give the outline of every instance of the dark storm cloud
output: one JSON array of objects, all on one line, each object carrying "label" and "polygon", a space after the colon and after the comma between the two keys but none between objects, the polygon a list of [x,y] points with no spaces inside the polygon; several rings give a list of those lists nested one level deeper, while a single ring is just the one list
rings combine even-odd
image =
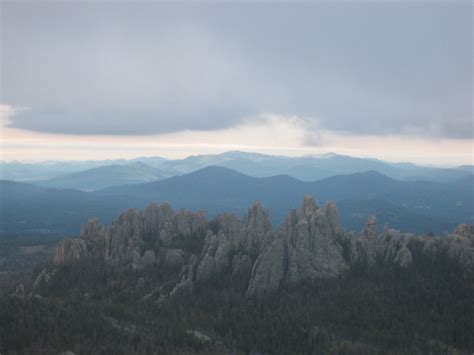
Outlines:
[{"label": "dark storm cloud", "polygon": [[213,129],[231,126],[243,119],[263,113],[299,115],[316,122],[315,127],[358,134],[395,134],[463,138],[472,138],[471,3],[390,2],[269,4],[231,3],[219,4],[122,3],[106,2],[50,3],[2,2],[1,27],[1,103],[28,109],[11,118],[13,127],[37,131],[80,134],[136,134],[169,132],[187,129]]}]

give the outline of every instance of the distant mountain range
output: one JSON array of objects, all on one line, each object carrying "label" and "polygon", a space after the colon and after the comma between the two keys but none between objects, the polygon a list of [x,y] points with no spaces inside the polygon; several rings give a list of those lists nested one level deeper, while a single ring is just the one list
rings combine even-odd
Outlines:
[{"label": "distant mountain range", "polygon": [[107,187],[130,184],[134,184],[159,180],[166,177],[158,168],[154,168],[139,161],[124,165],[117,165],[117,164],[98,167],[73,173],[63,176],[45,180],[34,181],[33,183],[38,186],[65,189],[76,189],[86,191],[99,190]]},{"label": "distant mountain range", "polygon": [[27,182],[43,187],[70,188],[81,190],[97,190],[102,188],[126,184],[143,183],[189,173],[210,166],[220,166],[229,168],[253,177],[269,177],[277,175],[287,175],[303,181],[314,181],[337,175],[348,174],[373,170],[395,179],[409,181],[420,180],[442,182],[453,182],[460,178],[474,174],[474,166],[468,165],[450,169],[426,167],[408,163],[390,163],[379,160],[358,158],[334,154],[326,154],[318,156],[288,157],[234,151],[219,154],[191,156],[185,159],[169,160],[158,157],[145,157],[127,160],[83,161],[30,163],[12,162],[0,162],[0,179]]},{"label": "distant mountain range", "polygon": [[473,223],[474,179],[472,175],[468,175],[454,182],[445,183],[422,181],[398,181],[375,171],[334,176],[312,182],[305,182],[286,175],[259,178],[249,176],[227,168],[211,166],[183,175],[147,183],[117,186],[91,192],[87,192],[70,189],[55,189],[39,187],[24,183],[9,181],[0,181],[1,197],[0,230],[5,233],[25,231],[41,231],[51,233],[77,233],[82,223],[89,218],[98,217],[105,223],[110,223],[125,208],[143,208],[151,202],[169,202],[177,208],[202,209],[210,216],[226,211],[241,215],[252,202],[259,201],[271,210],[273,223],[277,225],[283,221],[288,210],[297,206],[304,195],[312,195],[321,203],[330,200],[337,201],[341,212],[341,222],[344,228],[359,230],[369,214],[377,215],[380,228],[385,223],[401,230],[420,233],[432,231],[438,233],[450,230],[458,223]]}]

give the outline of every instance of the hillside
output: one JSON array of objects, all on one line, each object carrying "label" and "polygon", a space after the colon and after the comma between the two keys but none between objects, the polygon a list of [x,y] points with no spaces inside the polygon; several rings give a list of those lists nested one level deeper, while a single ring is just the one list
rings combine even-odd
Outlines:
[{"label": "hillside", "polygon": [[55,256],[47,263],[36,267],[31,278],[12,278],[4,282],[4,297],[0,292],[0,318],[8,322],[0,322],[0,351],[59,353],[68,349],[78,353],[227,353],[360,353],[391,353],[470,354],[474,348],[473,325],[474,226],[463,224],[444,236],[417,235],[386,228],[379,234],[375,216],[368,217],[361,233],[350,233],[340,227],[338,207],[332,202],[319,207],[311,197],[306,196],[297,208],[289,211],[283,225],[272,227],[268,210],[258,202],[251,205],[240,219],[234,214],[222,213],[208,220],[201,211],[175,211],[170,204],[151,204],[142,211],[128,208],[111,225],[103,225],[96,219],[84,223],[79,238],[67,238],[60,241]]},{"label": "hillside", "polygon": [[[236,151],[230,151],[219,154],[197,155],[181,159],[166,159],[159,157],[140,157],[129,160],[80,161],[24,163],[20,162],[0,162],[0,179],[37,183],[51,187],[85,189],[115,186],[131,182],[145,182],[178,175],[182,175],[211,166],[217,166],[226,167],[254,177],[269,177],[277,175],[288,175],[303,181],[313,181],[333,176],[373,170],[397,180],[413,181],[417,180],[443,182],[453,182],[460,178],[473,174],[472,166],[463,166],[456,168],[443,168],[427,167],[409,163],[392,163],[375,159],[353,157],[330,153],[320,155],[295,157],[277,156]],[[136,171],[129,170],[126,166],[133,166],[137,163],[147,164],[148,168],[136,166]],[[88,174],[98,174],[98,183],[88,179]],[[114,178],[114,172],[106,172],[112,165],[117,172],[117,182]],[[88,171],[100,167],[109,167],[102,171]],[[111,177],[110,183],[107,182],[107,176]],[[85,175],[75,174],[84,171]],[[123,165],[123,170],[117,167]]]},{"label": "hillside", "polygon": [[38,186],[55,188],[60,189],[73,189],[89,191],[102,189],[108,187],[130,184],[134,184],[163,179],[165,176],[158,168],[154,168],[141,162],[136,162],[125,165],[108,165],[90,169],[47,180],[34,181],[30,182]]},{"label": "hillside", "polygon": [[132,207],[143,208],[151,202],[171,202],[176,208],[203,209],[210,217],[227,210],[242,215],[248,205],[257,200],[272,208],[272,219],[274,224],[280,224],[286,216],[287,210],[307,194],[315,196],[322,203],[328,200],[338,201],[343,211],[348,204],[352,212],[342,215],[343,227],[359,230],[361,218],[369,214],[376,214],[383,222],[395,227],[416,232],[435,232],[442,233],[458,224],[472,222],[473,200],[472,178],[466,178],[463,183],[446,183],[397,181],[376,172],[359,173],[333,177],[313,182],[304,182],[285,175],[263,178],[251,177],[223,167],[208,167],[189,174],[143,184],[127,185],[90,192],[36,188],[30,185],[5,181],[0,182],[3,206],[0,220],[3,232],[23,230],[43,230],[53,232],[77,233],[82,222],[90,217],[98,217],[108,224],[121,210]]}]

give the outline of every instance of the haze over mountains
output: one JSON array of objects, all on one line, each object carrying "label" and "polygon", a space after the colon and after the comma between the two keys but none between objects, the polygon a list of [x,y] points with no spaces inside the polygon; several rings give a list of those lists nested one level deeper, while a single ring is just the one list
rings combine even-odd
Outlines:
[{"label": "haze over mountains", "polygon": [[38,186],[57,188],[65,188],[76,189],[85,191],[102,189],[108,187],[121,185],[132,184],[161,180],[166,176],[157,168],[152,167],[140,161],[134,162],[122,165],[117,164],[101,166],[50,179],[34,181],[32,183]]},{"label": "haze over mountains", "polygon": [[313,181],[337,175],[375,170],[389,177],[401,180],[421,180],[443,182],[451,182],[474,173],[474,167],[470,165],[450,169],[444,168],[426,167],[408,163],[391,163],[373,159],[358,158],[334,154],[328,154],[317,156],[289,157],[234,151],[220,154],[191,156],[185,159],[169,160],[158,157],[145,157],[127,160],[83,161],[30,163],[12,162],[0,162],[0,179],[29,182],[39,186],[58,188],[69,188],[81,190],[96,190],[107,187],[158,180],[173,176],[186,174],[210,166],[220,166],[229,168],[254,177],[268,177],[278,175],[287,175],[303,181]]},{"label": "haze over mountains", "polygon": [[368,214],[375,214],[380,222],[380,227],[387,223],[391,226],[405,231],[442,233],[460,223],[473,223],[473,176],[469,175],[450,183],[419,181],[398,181],[375,171],[334,176],[312,182],[305,182],[286,175],[259,178],[249,176],[228,168],[211,166],[183,175],[146,183],[124,185],[88,192],[69,189],[55,189],[39,187],[29,184],[4,180],[0,182],[1,194],[1,232],[38,231],[53,233],[77,233],[83,222],[91,217],[98,217],[105,223],[110,223],[123,210],[129,208],[143,208],[151,202],[171,202],[176,208],[203,209],[210,217],[222,212],[235,212],[241,216],[247,206],[257,200],[271,207],[273,224],[278,224],[284,219],[286,212],[307,194],[314,195],[321,203],[330,200],[337,201],[341,211],[341,223],[346,228],[359,230]]},{"label": "haze over mountains", "polygon": [[[40,344],[48,354],[71,348],[78,353],[115,352],[152,352],[175,353],[182,349],[215,353],[250,352],[260,348],[269,353],[313,353],[316,348],[332,353],[382,353],[389,348],[402,353],[408,348],[415,353],[454,353],[451,349],[472,349],[472,302],[474,195],[474,178],[471,165],[448,170],[331,155],[320,157],[288,158],[234,152],[176,160],[145,158],[132,161],[96,162],[38,164],[38,176],[70,170],[68,174],[26,182],[0,179],[0,240],[8,251],[0,255],[0,266],[6,268],[36,267],[32,272],[0,272],[0,318],[9,320],[0,324],[0,349],[38,349],[37,339],[47,339]],[[33,174],[37,165],[15,165]],[[9,167],[11,176],[22,177],[22,170]],[[64,237],[55,250],[50,243]],[[302,176],[319,178],[304,182]],[[23,336],[24,323],[30,326]]]},{"label": "haze over mountains", "polygon": [[171,354],[387,354],[474,355],[474,134],[472,96],[472,1],[192,1],[0,1],[0,354]]}]

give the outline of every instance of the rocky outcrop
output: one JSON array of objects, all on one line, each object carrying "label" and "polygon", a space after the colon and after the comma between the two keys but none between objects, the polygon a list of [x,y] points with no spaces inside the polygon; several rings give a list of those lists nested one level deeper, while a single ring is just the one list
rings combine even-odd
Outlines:
[{"label": "rocky outcrop", "polygon": [[374,241],[376,240],[377,236],[377,228],[376,217],[372,215],[370,216],[369,216],[363,230],[362,234],[365,240]]},{"label": "rocky outcrop", "polygon": [[462,268],[467,271],[474,271],[474,226],[463,224],[458,226],[452,234],[447,234],[441,237],[433,236],[419,236],[409,233],[404,233],[384,226],[383,232],[377,238],[376,229],[376,222],[375,217],[370,216],[360,236],[351,240],[351,264],[365,265],[370,267],[376,264],[379,267],[398,267],[405,269],[412,265],[416,261],[413,252],[413,248],[419,248],[422,256],[435,260],[446,255],[455,262],[459,263]]},{"label": "rocky outcrop", "polygon": [[408,243],[415,235],[407,233],[402,233],[396,230],[385,228],[378,240],[376,240],[376,259],[380,261],[385,265],[394,265],[402,268],[406,268],[413,263],[413,257],[410,250],[408,248]]},{"label": "rocky outcrop", "polygon": [[256,202],[250,207],[245,215],[243,222],[243,237],[241,243],[242,248],[250,255],[256,257],[270,240],[272,231],[272,226],[269,212],[258,202]]},{"label": "rocky outcrop", "polygon": [[106,234],[106,230],[97,219],[91,219],[82,226],[79,238],[68,238],[60,241],[55,255],[52,262],[57,265],[63,265],[94,257],[103,258],[103,250]]},{"label": "rocky outcrop", "polygon": [[[165,203],[161,205],[151,204],[142,212],[135,210],[129,210],[122,214],[115,223],[106,229],[104,257],[107,263],[113,267],[139,269],[162,262],[170,262],[173,267],[182,264],[181,257],[167,253],[166,249],[172,246],[175,240],[186,238],[199,238],[205,234],[207,223],[203,212],[194,213],[184,210],[175,213],[169,204]],[[161,260],[158,254],[165,254]]]},{"label": "rocky outcrop", "polygon": [[238,253],[233,257],[232,264],[232,268],[231,277],[232,279],[241,278],[248,278],[250,277],[254,261],[249,254],[242,253]]},{"label": "rocky outcrop", "polygon": [[54,264],[58,265],[62,265],[97,256],[98,257],[102,257],[103,247],[106,235],[106,230],[97,219],[91,219],[81,227],[80,238],[68,238],[59,242],[57,250],[53,260]]},{"label": "rocky outcrop", "polygon": [[156,203],[152,203],[145,209],[144,214],[144,234],[158,240],[168,241],[172,239],[173,235],[173,222],[174,212],[171,206],[167,203],[158,206]]},{"label": "rocky outcrop", "polygon": [[348,267],[347,266],[343,257],[342,247],[337,240],[340,229],[339,224],[339,215],[334,203],[328,203],[320,210],[311,198],[306,198],[296,215],[297,219],[291,216],[285,226],[287,250],[288,267],[286,277],[287,283],[295,283],[302,280],[320,277],[336,276]]},{"label": "rocky outcrop", "polygon": [[141,270],[153,265],[157,263],[158,259],[153,250],[146,250],[142,256],[138,250],[133,250],[132,270]]},{"label": "rocky outcrop", "polygon": [[[161,205],[151,204],[143,212],[132,209],[126,211],[111,225],[104,228],[96,218],[89,221],[82,227],[79,238],[67,239],[60,242],[53,263],[58,267],[65,264],[96,258],[112,269],[118,271],[127,269],[137,271],[161,268],[176,276],[166,294],[155,288],[161,299],[166,299],[180,292],[192,290],[196,284],[212,280],[235,282],[247,290],[248,296],[254,296],[278,288],[281,284],[289,285],[312,279],[336,277],[356,266],[368,269],[383,267],[407,269],[416,264],[417,258],[426,257],[435,259],[447,256],[469,272],[474,271],[474,226],[459,225],[453,233],[441,237],[427,236],[417,236],[385,227],[380,235],[377,234],[377,222],[375,216],[369,216],[363,230],[357,235],[345,232],[340,226],[338,209],[334,203],[328,202],[322,208],[318,207],[312,197],[305,197],[300,207],[290,212],[286,220],[277,230],[273,232],[269,212],[259,203],[254,203],[241,220],[234,214],[220,214],[208,223],[202,211],[194,212],[183,210],[176,212],[166,203]],[[36,278],[32,289],[38,289],[48,283],[54,272],[44,270]]]},{"label": "rocky outcrop", "polygon": [[369,216],[365,225],[362,231],[358,237],[351,237],[350,243],[350,255],[349,262],[350,266],[357,265],[369,268],[377,264],[378,267],[389,266],[394,266],[406,268],[412,264],[413,260],[413,256],[407,245],[414,236],[408,233],[402,233],[396,230],[385,227],[381,235],[377,237],[377,226],[375,216]]},{"label": "rocky outcrop", "polygon": [[253,267],[252,274],[247,292],[247,294],[252,296],[261,294],[268,290],[272,290],[278,288],[283,281],[287,267],[287,250],[286,235],[280,231],[277,236],[268,246],[257,259]]},{"label": "rocky outcrop", "polygon": [[216,233],[208,230],[204,247],[202,251],[202,257],[197,266],[195,278],[197,282],[211,279],[212,277],[230,269],[232,262],[231,255],[243,241],[242,231],[242,227],[238,217],[234,214],[223,214],[216,217],[213,223]]},{"label": "rocky outcrop", "polygon": [[100,241],[105,239],[105,229],[102,225],[98,219],[94,218],[95,219],[91,219],[81,227],[80,238],[84,240]]},{"label": "rocky outcrop", "polygon": [[356,264],[363,265],[370,267],[375,264],[377,235],[377,228],[376,217],[371,215],[368,218],[360,235],[356,237],[353,233],[348,233],[343,236],[344,241],[348,250],[345,251],[348,255],[348,262],[352,265]]},{"label": "rocky outcrop", "polygon": [[470,225],[463,224],[458,226],[455,230],[453,234],[446,236],[443,241],[445,245],[446,243],[447,254],[450,258],[459,262],[463,269],[474,272],[474,226]]},{"label": "rocky outcrop", "polygon": [[33,294],[36,294],[41,291],[42,288],[46,286],[54,275],[55,271],[50,272],[47,268],[44,268],[36,277],[32,285],[32,290]]},{"label": "rocky outcrop", "polygon": [[185,254],[182,250],[178,249],[167,249],[165,255],[165,262],[167,266],[173,269],[180,269],[184,266],[185,260]]},{"label": "rocky outcrop", "polygon": [[198,281],[208,280],[215,276],[227,271],[233,276],[250,277],[253,263],[266,244],[271,241],[272,234],[271,221],[268,211],[259,203],[255,203],[248,210],[242,222],[238,218],[235,214],[223,214],[216,217],[210,224],[213,230],[207,231],[206,241],[202,253],[202,257],[197,265],[195,279]]},{"label": "rocky outcrop", "polygon": [[179,241],[193,238],[204,239],[207,229],[207,224],[204,213],[201,211],[196,213],[185,210],[175,213],[169,204],[165,203],[161,205],[151,204],[143,212],[132,209],[125,211],[111,226],[103,227],[97,219],[92,219],[82,226],[79,238],[65,239],[59,243],[56,255],[53,259],[54,264],[61,265],[89,258],[97,258],[103,261],[111,267],[117,269],[127,269],[140,270],[158,264],[169,263],[170,268],[180,268],[184,265],[183,252],[172,246]]},{"label": "rocky outcrop", "polygon": [[57,250],[56,254],[54,258],[54,263],[58,265],[62,265],[89,257],[87,246],[85,241],[81,239],[65,239],[61,241],[60,240]]},{"label": "rocky outcrop", "polygon": [[142,254],[142,250],[145,246],[144,237],[145,226],[143,213],[134,209],[130,209],[119,216],[118,220],[109,227],[107,228],[105,240],[105,261],[110,265],[116,268],[125,268],[132,267],[133,265]]},{"label": "rocky outcrop", "polygon": [[200,211],[196,213],[190,211],[184,210],[175,213],[169,204],[165,203],[159,206],[152,202],[145,210],[143,214],[143,227],[142,234],[144,238],[165,245],[171,244],[175,238],[182,237],[189,237],[193,235],[205,234],[207,227],[204,211]]},{"label": "rocky outcrop", "polygon": [[[231,245],[228,239],[218,239],[218,237],[209,231],[206,237],[205,245],[203,250],[202,257],[196,268],[196,275],[195,280],[200,281],[207,280],[217,273],[224,271],[228,264],[228,255],[231,250]],[[220,237],[222,237],[221,233]]]},{"label": "rocky outcrop", "polygon": [[330,202],[320,209],[311,197],[305,197],[300,209],[291,211],[283,226],[279,230],[276,238],[267,247],[257,261],[254,267],[248,291],[249,295],[276,287],[283,282],[291,284],[314,278],[337,276],[348,267],[343,256],[343,247],[339,243],[340,236],[339,213],[334,203]]},{"label": "rocky outcrop", "polygon": [[457,226],[454,231],[453,234],[456,235],[473,240],[474,238],[474,225],[462,224],[461,224]]}]

